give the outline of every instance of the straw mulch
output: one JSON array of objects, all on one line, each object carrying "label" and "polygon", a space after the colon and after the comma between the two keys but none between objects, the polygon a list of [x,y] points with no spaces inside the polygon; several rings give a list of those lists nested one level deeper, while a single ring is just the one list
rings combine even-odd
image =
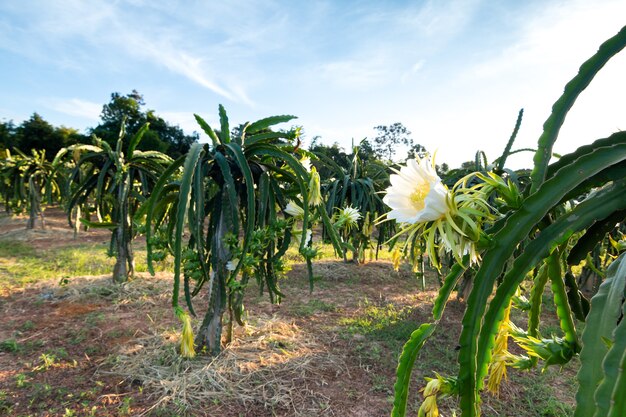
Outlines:
[{"label": "straw mulch", "polygon": [[117,356],[111,369],[102,372],[123,376],[130,384],[143,386],[143,391],[153,399],[153,405],[144,414],[160,407],[173,406],[180,413],[196,413],[202,404],[219,404],[234,401],[246,409],[261,406],[266,409],[285,412],[290,415],[310,415],[333,414],[329,407],[322,411],[328,402],[321,389],[326,383],[325,378],[333,378],[340,373],[348,373],[342,358],[330,355],[294,324],[275,318],[257,318],[256,323],[236,330],[234,341],[215,358],[201,355],[192,360],[181,359],[177,351],[178,336],[173,332],[157,334],[137,340],[135,344],[122,350]]}]

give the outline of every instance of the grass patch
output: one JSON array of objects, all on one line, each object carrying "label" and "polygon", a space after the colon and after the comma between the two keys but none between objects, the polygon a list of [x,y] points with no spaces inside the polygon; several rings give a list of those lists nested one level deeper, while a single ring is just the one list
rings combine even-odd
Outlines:
[{"label": "grass patch", "polygon": [[3,390],[0,390],[0,412],[7,413],[6,415],[10,414],[13,408],[13,404],[12,403],[8,398],[9,396],[7,392]]},{"label": "grass patch", "polygon": [[391,340],[405,342],[410,336],[416,327],[415,321],[410,318],[413,308],[407,307],[398,307],[391,303],[380,305],[372,303],[366,298],[361,306],[362,313],[355,317],[343,318],[338,322],[346,327],[349,333],[356,334],[361,334],[373,340],[386,341]]},{"label": "grass patch", "polygon": [[359,358],[369,366],[382,367],[388,369],[394,369],[397,364],[397,358],[410,335],[417,327],[412,308],[408,307],[398,307],[391,303],[376,305],[366,299],[361,305],[361,313],[354,317],[339,319],[339,324],[343,326],[344,334],[352,337],[356,342],[354,349]]},{"label": "grass patch", "polygon": [[[108,256],[108,244],[87,244],[76,246],[43,250],[34,248],[22,242],[16,242],[0,241],[0,285],[18,287],[49,279],[59,279],[64,283],[68,283],[70,277],[108,274],[112,272],[116,258]],[[135,252],[136,272],[147,272],[145,245],[138,244]],[[172,263],[171,259],[154,265],[157,271],[167,271],[172,270]]]},{"label": "grass patch", "polygon": [[72,276],[104,274],[113,270],[114,260],[106,255],[106,245],[84,245],[76,247],[47,250],[37,250],[21,242],[6,242],[0,241],[0,284],[6,284],[12,286],[20,286],[48,279]]},{"label": "grass patch", "polygon": [[2,352],[11,353],[15,353],[21,350],[21,347],[15,339],[8,339],[1,342],[0,343],[0,351]]}]

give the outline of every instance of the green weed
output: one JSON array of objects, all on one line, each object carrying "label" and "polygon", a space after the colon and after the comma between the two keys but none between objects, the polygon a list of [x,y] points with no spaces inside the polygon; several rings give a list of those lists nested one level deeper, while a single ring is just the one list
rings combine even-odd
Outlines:
[{"label": "green weed", "polygon": [[350,318],[344,318],[339,321],[339,324],[346,326],[349,332],[353,334],[358,333],[375,340],[387,341],[392,340],[404,342],[415,329],[415,322],[409,318],[413,309],[406,307],[397,307],[390,303],[381,306],[373,304],[365,300],[362,313],[356,317]]},{"label": "green weed", "polygon": [[55,355],[53,354],[46,353],[42,353],[40,356],[41,364],[33,368],[33,371],[45,371],[49,369],[55,364],[57,359]]},{"label": "green weed", "polygon": [[32,321],[28,320],[21,325],[21,330],[24,331],[30,331],[34,329],[35,328],[35,324]]},{"label": "green weed", "polygon": [[85,322],[89,328],[97,327],[97,325],[106,319],[106,318],[105,314],[101,312],[92,312],[88,314],[87,314],[85,318]]},{"label": "green weed", "polygon": [[15,339],[8,339],[1,342],[0,343],[0,351],[10,353],[15,353],[21,350],[21,347]]},{"label": "green weed", "polygon": [[0,412],[6,413],[6,415],[10,415],[13,407],[13,404],[7,399],[8,395],[7,391],[1,390],[0,391]]},{"label": "green weed", "polygon": [[131,397],[125,397],[122,402],[122,403],[119,407],[119,415],[131,415],[131,406],[130,406],[132,399]]},{"label": "green weed", "polygon": [[69,343],[73,345],[78,345],[85,341],[87,337],[87,333],[86,330],[81,328],[81,329],[69,331],[67,335],[69,339]]},{"label": "green weed", "polygon": [[62,360],[66,360],[69,359],[69,355],[66,349],[62,347],[59,347],[54,349],[50,352],[50,356],[54,357],[54,358]]},{"label": "green weed", "polygon": [[383,392],[388,394],[392,394],[393,392],[391,388],[394,384],[388,380],[386,376],[377,374],[372,374],[372,390],[375,392]]},{"label": "green weed", "polygon": [[19,373],[15,375],[16,387],[19,388],[24,388],[28,386],[28,383],[26,375],[22,373]]}]

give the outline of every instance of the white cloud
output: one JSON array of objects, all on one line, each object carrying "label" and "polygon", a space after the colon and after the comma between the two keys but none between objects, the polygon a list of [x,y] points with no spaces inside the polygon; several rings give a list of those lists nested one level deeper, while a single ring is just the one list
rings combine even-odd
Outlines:
[{"label": "white cloud", "polygon": [[185,45],[183,33],[143,33],[132,27],[120,28],[120,32],[116,38],[117,45],[126,49],[129,56],[142,58],[163,66],[174,73],[180,74],[189,80],[213,92],[218,95],[234,102],[240,102],[252,106],[253,102],[247,95],[243,86],[239,84],[229,87],[210,74],[220,69],[215,67],[216,61],[210,59],[210,50],[202,50],[192,51],[190,47]]},{"label": "white cloud", "polygon": [[409,79],[422,70],[423,66],[424,68],[425,61],[424,59],[420,59],[420,60],[414,63],[410,68],[410,69],[403,73],[401,77],[401,82],[404,83],[408,81]]},{"label": "white cloud", "polygon": [[319,121],[312,120],[310,121],[303,118],[301,121],[304,125],[305,141],[304,147],[309,146],[314,137],[320,136],[324,144],[331,145],[336,142],[342,147],[349,151],[351,146],[352,140],[356,145],[362,139],[371,134],[371,127],[365,128],[360,125],[335,125],[331,123],[319,123]]},{"label": "white cloud", "polygon": [[400,10],[395,12],[394,20],[404,27],[404,29],[413,32],[417,32],[423,36],[428,38],[438,44],[447,42],[450,38],[463,31],[471,21],[475,12],[480,5],[481,0],[461,0],[443,1],[429,0],[423,3],[420,2],[418,7],[412,10]]},{"label": "white cloud", "polygon": [[479,76],[488,78],[512,71],[519,67],[521,71],[529,70],[545,73],[561,72],[565,68],[570,68],[572,72],[577,70],[580,64],[597,50],[601,42],[612,36],[623,26],[626,13],[626,4],[622,1],[600,1],[578,0],[577,1],[555,2],[532,11],[540,13],[528,16],[526,22],[521,28],[518,41],[493,58],[476,66],[473,71]]},{"label": "white cloud", "polygon": [[143,34],[135,32],[129,30],[120,37],[119,41],[128,51],[129,55],[146,59],[162,65],[171,71],[179,74],[207,89],[229,100],[236,101],[244,101],[240,95],[226,89],[206,74],[205,68],[210,66],[206,59],[201,58],[187,51],[178,48],[167,39],[152,39],[146,38]]},{"label": "white cloud", "polygon": [[368,89],[385,82],[388,75],[385,70],[381,66],[374,62],[368,62],[364,60],[347,60],[343,61],[338,61],[322,64],[315,71],[310,74],[316,73],[332,85],[352,89]]},{"label": "white cloud", "polygon": [[[553,104],[562,93],[565,85],[577,72],[580,65],[594,53],[602,42],[617,33],[624,23],[623,18],[626,14],[626,4],[622,1],[580,1],[542,3],[530,9],[527,15],[519,16],[519,26],[512,27],[517,39],[513,44],[499,51],[491,52],[491,57],[457,73],[440,92],[439,103],[431,103],[431,109],[423,109],[433,116],[418,127],[430,137],[443,137],[451,146],[441,147],[440,154],[444,159],[460,161],[471,159],[474,152],[479,149],[486,150],[490,158],[498,157],[512,130],[518,108],[525,107],[524,120],[514,148],[536,147],[543,123],[549,115]],[[567,118],[555,147],[556,152],[565,153],[625,126],[621,102],[626,92],[626,83],[623,76],[626,72],[626,53],[622,52],[600,71],[589,87],[580,96]],[[532,166],[532,155],[522,155],[518,166]]]},{"label": "white cloud", "polygon": [[253,102],[246,93],[244,80],[233,81],[232,76],[228,86],[211,74],[223,69],[217,66],[225,62],[214,59],[217,50],[228,55],[229,48],[236,48],[231,44],[239,44],[237,39],[228,38],[215,42],[202,36],[188,37],[189,31],[195,29],[186,24],[167,20],[170,16],[164,13],[150,15],[151,9],[144,6],[145,14],[131,8],[132,4],[100,2],[96,5],[78,0],[59,2],[27,2],[18,8],[9,4],[0,5],[0,9],[7,13],[6,18],[0,20],[0,48],[63,68],[75,70],[93,71],[104,65],[116,71],[125,71],[142,65],[139,61],[147,61],[153,65],[161,66],[233,102],[239,102],[252,106]]},{"label": "white cloud", "polygon": [[51,109],[61,113],[91,121],[98,121],[102,108],[102,104],[97,103],[75,98],[71,98],[67,99],[63,98],[50,98],[41,100],[42,104]]}]

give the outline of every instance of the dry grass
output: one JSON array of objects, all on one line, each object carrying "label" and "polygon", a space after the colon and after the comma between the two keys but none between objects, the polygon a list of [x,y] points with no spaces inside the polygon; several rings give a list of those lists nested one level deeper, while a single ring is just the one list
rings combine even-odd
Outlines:
[{"label": "dry grass", "polygon": [[275,317],[255,319],[255,324],[236,329],[235,341],[214,358],[200,356],[193,360],[183,360],[177,353],[178,336],[172,332],[166,332],[139,339],[135,345],[118,354],[111,369],[105,372],[124,377],[131,384],[142,386],[150,394],[153,405],[144,414],[160,407],[175,407],[181,414],[191,409],[198,413],[197,405],[211,403],[218,404],[225,401],[236,401],[244,407],[252,406],[273,409],[289,410],[289,415],[330,415],[332,410],[319,406],[329,402],[316,388],[316,381],[324,381],[323,375],[346,373],[347,368],[342,357],[335,356],[324,350],[294,324]]},{"label": "dry grass", "polygon": [[38,298],[48,301],[80,302],[99,301],[105,301],[112,302],[114,306],[119,306],[131,304],[138,305],[145,303],[153,305],[167,305],[163,301],[171,297],[172,275],[168,273],[159,272],[152,276],[148,273],[136,273],[134,279],[122,284],[112,282],[111,274],[73,277],[66,280],[47,280],[28,286],[32,293],[38,294]]}]

